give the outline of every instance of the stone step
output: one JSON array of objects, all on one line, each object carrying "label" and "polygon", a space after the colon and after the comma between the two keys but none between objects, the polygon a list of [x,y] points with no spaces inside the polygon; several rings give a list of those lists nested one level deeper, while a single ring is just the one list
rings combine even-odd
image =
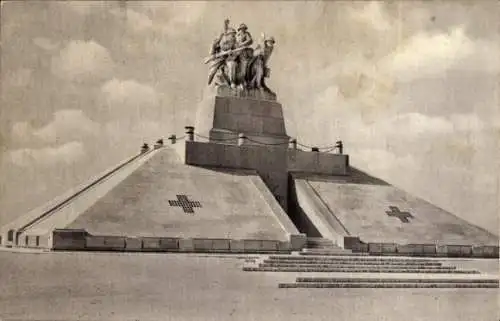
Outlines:
[{"label": "stone step", "polygon": [[331,241],[324,241],[320,242],[316,241],[306,241],[306,244],[317,245],[325,245],[339,247],[336,244]]},{"label": "stone step", "polygon": [[358,257],[354,256],[352,257],[348,257],[314,256],[303,257],[299,256],[289,255],[271,255],[266,259],[289,261],[299,261],[315,262],[322,261],[330,261],[332,262],[337,261],[366,262],[402,262],[423,263],[438,263],[440,262],[435,260],[421,259],[408,259],[402,258],[380,257]]},{"label": "stone step", "polygon": [[427,278],[371,278],[345,278],[313,277],[297,277],[296,280],[297,283],[489,283],[493,283],[499,285],[499,279],[467,279],[459,278],[447,279],[435,278],[431,279]]},{"label": "stone step", "polygon": [[[339,250],[337,251],[351,252],[352,254],[352,250],[348,249],[344,249],[336,245],[332,245],[328,247],[330,248],[325,249],[321,248],[305,248],[301,251],[306,252],[311,252],[332,251]],[[317,246],[321,246],[323,245],[319,245]]]},{"label": "stone step", "polygon": [[323,241],[319,241],[313,240],[314,241],[308,240],[306,240],[306,244],[317,245],[329,245],[338,247],[333,241],[327,240]]},{"label": "stone step", "polygon": [[321,237],[308,237],[305,239],[309,242],[328,242],[332,243],[334,242],[330,239],[325,238]]},{"label": "stone step", "polygon": [[319,255],[324,256],[336,256],[340,255],[361,256],[370,256],[370,254],[366,252],[355,252],[335,251],[324,250],[320,251],[303,251],[299,252],[299,255],[308,256],[315,256]]},{"label": "stone step", "polygon": [[337,249],[341,249],[339,250],[343,249],[333,244],[320,244],[310,243],[306,243],[305,248],[305,250],[309,249],[318,250],[324,250]]},{"label": "stone step", "polygon": [[460,274],[479,274],[479,272],[474,270],[459,270],[441,267],[433,268],[383,268],[379,267],[361,268],[354,267],[352,268],[342,268],[300,267],[266,267],[244,266],[242,271],[263,272],[325,272],[362,273],[437,273]]},{"label": "stone step", "polygon": [[310,244],[306,244],[304,249],[302,250],[320,250],[324,251],[333,250],[343,250],[333,245],[324,245]]},{"label": "stone step", "polygon": [[306,241],[306,245],[316,245],[321,246],[323,245],[327,246],[338,247],[332,240],[319,238],[319,239],[308,238]]},{"label": "stone step", "polygon": [[453,283],[455,282],[447,283],[437,283],[439,282],[429,283],[410,282],[402,283],[396,283],[364,282],[354,283],[350,282],[340,283],[307,283],[280,283],[278,288],[499,288],[498,283]]},{"label": "stone step", "polygon": [[353,253],[351,250],[347,250],[340,248],[331,248],[327,249],[322,247],[323,248],[317,248],[311,247],[313,248],[304,248],[302,251],[302,253],[326,253],[324,252],[331,253],[348,253],[352,254]]},{"label": "stone step", "polygon": [[440,266],[418,265],[411,265],[407,266],[403,265],[394,265],[364,264],[307,264],[285,263],[278,263],[272,262],[270,263],[262,263],[258,265],[261,267],[286,267],[309,268],[372,268],[370,267],[383,269],[392,268],[399,269],[403,268],[418,269],[441,268],[445,269],[454,270],[457,268],[453,266],[447,267]]},{"label": "stone step", "polygon": [[330,241],[319,242],[315,241],[306,241],[306,244],[311,245],[317,245],[322,246],[320,245],[330,246],[339,247],[336,244]]},{"label": "stone step", "polygon": [[300,255],[305,256],[316,256],[320,255],[325,256],[369,256],[369,253],[363,252],[356,253],[350,252],[340,251],[336,250],[332,251],[325,251],[323,248],[322,251],[315,252],[305,251],[299,252]]},{"label": "stone step", "polygon": [[442,262],[398,262],[390,261],[386,262],[382,261],[364,261],[342,260],[317,260],[313,261],[299,260],[281,260],[269,259],[265,259],[261,262],[265,263],[282,264],[300,264],[309,265],[336,264],[336,265],[340,264],[357,265],[355,264],[364,265],[380,265],[403,266],[442,266]]}]

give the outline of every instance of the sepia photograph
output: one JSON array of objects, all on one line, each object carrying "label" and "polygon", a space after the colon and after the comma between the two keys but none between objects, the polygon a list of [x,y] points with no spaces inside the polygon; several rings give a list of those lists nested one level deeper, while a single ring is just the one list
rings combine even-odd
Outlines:
[{"label": "sepia photograph", "polygon": [[495,0],[275,1],[0,0],[0,321],[261,321],[500,321],[500,2]]}]

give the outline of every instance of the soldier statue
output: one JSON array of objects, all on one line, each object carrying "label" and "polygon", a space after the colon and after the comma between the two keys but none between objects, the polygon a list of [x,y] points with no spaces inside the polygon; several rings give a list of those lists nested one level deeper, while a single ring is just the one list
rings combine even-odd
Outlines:
[{"label": "soldier statue", "polygon": [[247,78],[248,88],[264,89],[264,90],[274,94],[267,86],[265,83],[265,78],[270,78],[270,69],[267,64],[271,55],[273,51],[275,42],[274,37],[266,37],[264,34],[262,43],[257,46],[255,50],[253,59],[249,65],[247,73]]},{"label": "soldier statue", "polygon": [[270,56],[273,50],[275,42],[274,37],[267,37],[263,36],[263,42],[254,49],[250,46],[254,43],[252,37],[244,23],[240,24],[237,32],[229,26],[229,19],[224,20],[224,30],[218,38],[214,40],[210,52],[210,56],[206,58],[205,63],[211,63],[208,82],[209,86],[216,79],[215,84],[218,86],[227,86],[232,88],[247,89],[257,89],[272,92],[266,85],[264,78],[268,78],[270,74],[270,70],[267,65]]},{"label": "soldier statue", "polygon": [[235,49],[236,43],[236,31],[232,28],[229,27],[229,21],[227,18],[224,22],[224,32],[213,42],[211,50],[211,58],[206,62],[212,62],[208,83],[211,84],[215,75],[219,73],[220,76],[218,85],[226,84],[230,85],[234,83],[235,67],[235,59],[234,55],[231,55],[232,50]]},{"label": "soldier statue", "polygon": [[243,49],[237,53],[238,63],[236,79],[238,84],[241,88],[247,88],[247,82],[246,84],[248,66],[252,59],[254,50],[250,46],[254,43],[251,34],[247,31],[247,27],[243,22],[239,27],[236,36],[236,49]]}]

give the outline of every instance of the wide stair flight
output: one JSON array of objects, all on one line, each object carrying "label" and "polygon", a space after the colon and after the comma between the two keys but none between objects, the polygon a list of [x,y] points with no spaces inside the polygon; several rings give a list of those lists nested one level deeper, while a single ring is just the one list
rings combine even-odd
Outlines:
[{"label": "wide stair flight", "polygon": [[[384,257],[370,256],[365,253],[353,253],[349,250],[342,249],[329,240],[320,238],[308,238],[306,248],[301,252],[289,255],[270,255],[253,262],[245,263],[243,271],[263,272],[300,273],[295,282],[278,284],[280,288],[499,288],[499,280],[482,274],[476,270],[459,269],[455,266],[448,266],[437,260],[405,257]],[[308,275],[309,274],[327,274],[326,276]]]}]

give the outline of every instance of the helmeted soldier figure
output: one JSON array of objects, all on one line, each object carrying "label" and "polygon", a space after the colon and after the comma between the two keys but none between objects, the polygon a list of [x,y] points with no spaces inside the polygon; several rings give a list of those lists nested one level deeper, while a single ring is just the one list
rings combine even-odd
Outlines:
[{"label": "helmeted soldier figure", "polygon": [[275,41],[273,37],[266,37],[263,35],[262,43],[257,46],[255,50],[251,47],[253,43],[252,37],[244,23],[240,24],[237,32],[233,28],[229,27],[229,19],[224,20],[224,30],[218,38],[214,40],[210,52],[210,56],[204,59],[205,64],[211,64],[208,82],[209,86],[216,78],[216,85],[221,86],[229,86],[232,88],[238,87],[244,89],[262,89],[269,93],[274,94],[265,84],[265,78],[270,77],[270,70],[267,66],[268,61],[273,51]]},{"label": "helmeted soldier figure", "polygon": [[237,73],[236,79],[241,88],[247,88],[246,79],[246,74],[248,66],[250,62],[253,57],[253,50],[250,46],[254,43],[251,34],[247,30],[247,26],[243,23],[239,27],[236,36],[236,48],[245,48],[237,53],[238,60]]},{"label": "helmeted soldier figure", "polygon": [[258,53],[255,55],[262,55],[264,60],[265,72],[264,74],[266,78],[269,78],[270,74],[270,69],[266,66],[268,66],[268,61],[273,51],[274,47],[275,41],[274,37],[270,36],[272,37],[265,37],[264,41],[264,45],[262,46],[259,45],[257,49],[256,49]]},{"label": "helmeted soldier figure", "polygon": [[248,69],[247,74],[247,80],[250,88],[256,88],[263,89],[271,93],[273,92],[266,86],[264,78],[269,78],[270,74],[270,69],[267,67],[268,61],[273,51],[275,42],[274,37],[266,37],[264,34],[262,43],[257,46],[254,52],[254,57],[251,62]]},{"label": "helmeted soldier figure", "polygon": [[[232,28],[229,27],[229,21],[227,18],[224,22],[224,31],[213,43],[210,51],[210,55],[214,56],[234,49],[236,45],[236,31]],[[212,81],[217,72],[220,72],[221,80],[226,83],[231,84],[231,73],[229,69],[234,69],[235,62],[233,61],[237,58],[232,55],[228,54],[229,55],[223,55],[212,60],[211,70],[209,74],[209,78],[208,82],[210,85]]]}]

